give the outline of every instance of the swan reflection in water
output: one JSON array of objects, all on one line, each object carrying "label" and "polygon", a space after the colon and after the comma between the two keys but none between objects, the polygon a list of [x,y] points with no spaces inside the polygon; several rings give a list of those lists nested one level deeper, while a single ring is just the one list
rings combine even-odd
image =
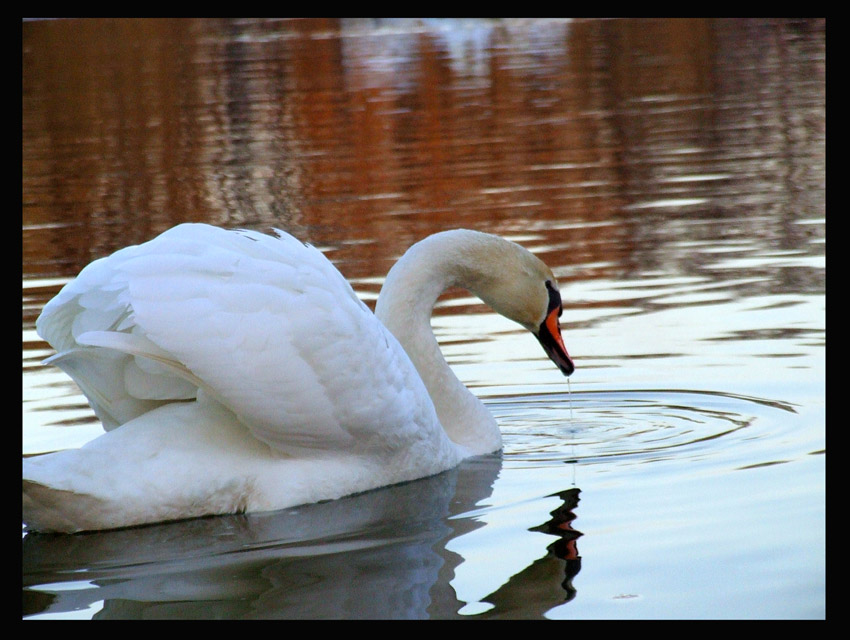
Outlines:
[{"label": "swan reflection in water", "polygon": [[458,612],[468,604],[459,599],[451,583],[464,558],[446,547],[453,540],[486,526],[477,516],[489,497],[503,462],[498,454],[468,459],[457,468],[432,477],[332,501],[277,512],[213,517],[110,531],[72,535],[28,534],[23,541],[23,617],[61,615],[65,612],[95,610],[94,619],[147,618],[408,619],[441,618],[537,618],[576,595],[571,582],[581,566],[575,543],[580,534],[572,528],[579,492],[575,487],[556,495],[564,502],[535,531],[557,536],[538,559],[481,600],[493,606],[476,616],[465,616]]}]

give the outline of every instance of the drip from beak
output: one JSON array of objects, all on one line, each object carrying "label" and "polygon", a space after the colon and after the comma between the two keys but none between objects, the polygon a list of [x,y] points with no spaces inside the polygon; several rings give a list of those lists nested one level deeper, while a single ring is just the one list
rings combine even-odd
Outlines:
[{"label": "drip from beak", "polygon": [[575,371],[575,366],[568,353],[562,339],[558,318],[560,313],[560,306],[551,309],[540,327],[536,336],[545,351],[550,358],[559,368],[565,376],[569,376]]}]

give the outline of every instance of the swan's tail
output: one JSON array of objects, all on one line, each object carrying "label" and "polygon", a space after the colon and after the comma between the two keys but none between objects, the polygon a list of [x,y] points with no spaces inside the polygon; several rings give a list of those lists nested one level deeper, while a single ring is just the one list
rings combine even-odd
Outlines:
[{"label": "swan's tail", "polygon": [[90,514],[102,512],[104,505],[102,500],[93,496],[53,488],[32,480],[23,479],[23,510],[24,522],[29,530],[43,532],[73,533],[89,529],[103,527],[92,527]]}]

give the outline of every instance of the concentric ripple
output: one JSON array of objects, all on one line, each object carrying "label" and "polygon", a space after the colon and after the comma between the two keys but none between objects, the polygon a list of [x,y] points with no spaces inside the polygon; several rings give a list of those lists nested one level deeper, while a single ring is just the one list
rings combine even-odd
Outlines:
[{"label": "concentric ripple", "polygon": [[680,390],[618,390],[495,398],[488,405],[499,421],[505,440],[505,459],[514,462],[544,462],[548,461],[594,463],[709,456],[724,450],[740,439],[760,439],[770,435],[770,429],[759,424],[775,422],[762,418],[778,417],[795,410],[787,403],[719,392]]}]

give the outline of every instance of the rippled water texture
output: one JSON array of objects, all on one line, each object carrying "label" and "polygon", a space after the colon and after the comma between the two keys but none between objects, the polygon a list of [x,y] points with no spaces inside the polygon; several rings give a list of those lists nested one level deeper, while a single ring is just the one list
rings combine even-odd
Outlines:
[{"label": "rippled water texture", "polygon": [[433,232],[462,226],[499,234],[528,246],[551,266],[562,287],[564,340],[578,368],[568,383],[544,356],[534,338],[458,290],[440,300],[432,323],[451,366],[497,416],[506,440],[503,455],[475,459],[444,475],[336,501],[273,513],[207,519],[76,536],[23,535],[23,617],[28,618],[824,618],[825,610],[825,27],[824,21],[695,20],[61,20],[23,23],[23,455],[79,446],[102,432],[83,396],[61,372],[40,363],[53,352],[34,332],[35,319],[46,301],[90,261],[188,220],[255,229],[281,228],[323,249],[371,307],[390,266],[411,243]]}]

